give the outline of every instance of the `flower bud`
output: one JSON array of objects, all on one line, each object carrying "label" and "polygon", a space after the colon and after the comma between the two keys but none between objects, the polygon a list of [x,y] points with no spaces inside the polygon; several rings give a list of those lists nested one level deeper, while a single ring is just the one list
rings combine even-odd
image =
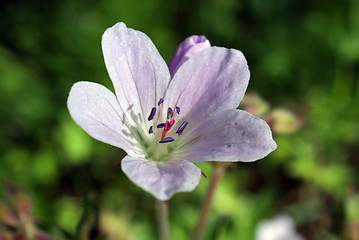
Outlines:
[{"label": "flower bud", "polygon": [[172,78],[183,63],[185,62],[197,53],[204,49],[211,47],[209,40],[207,40],[205,36],[201,36],[193,35],[194,36],[187,37],[178,47],[175,52],[170,61],[169,66],[170,73]]},{"label": "flower bud", "polygon": [[270,113],[270,117],[271,121],[270,126],[271,126],[273,131],[275,132],[284,134],[296,132],[299,128],[300,126],[300,122],[296,116],[290,111],[285,109],[275,109]]},{"label": "flower bud", "polygon": [[263,116],[268,112],[270,107],[269,104],[269,103],[256,93],[252,92],[252,93],[245,94],[244,98],[242,99],[240,107],[245,110],[258,117],[262,117]]}]

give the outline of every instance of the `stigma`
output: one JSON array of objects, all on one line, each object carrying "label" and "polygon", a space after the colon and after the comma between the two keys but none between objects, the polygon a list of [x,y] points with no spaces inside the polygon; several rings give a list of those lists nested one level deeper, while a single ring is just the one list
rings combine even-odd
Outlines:
[{"label": "stigma", "polygon": [[172,128],[176,123],[177,116],[180,114],[180,107],[176,106],[172,107],[168,107],[167,111],[165,112],[166,120],[165,122],[162,122],[162,118],[163,106],[164,99],[160,98],[156,106],[152,108],[150,112],[147,120],[151,122],[152,120],[153,124],[149,129],[148,134],[154,134],[159,137],[159,143],[168,143],[174,141],[176,137],[180,136],[183,132],[188,124],[188,121],[183,121],[179,127],[176,130]]}]

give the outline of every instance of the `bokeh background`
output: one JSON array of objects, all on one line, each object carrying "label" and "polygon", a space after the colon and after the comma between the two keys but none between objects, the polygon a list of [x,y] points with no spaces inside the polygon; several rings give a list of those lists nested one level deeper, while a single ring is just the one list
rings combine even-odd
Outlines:
[{"label": "bokeh background", "polygon": [[[0,192],[2,198],[0,206],[0,234],[18,234],[35,227],[50,235],[64,239],[99,239],[150,240],[157,239],[153,197],[131,183],[117,165],[124,156],[123,150],[93,140],[73,122],[65,105],[71,85],[80,80],[94,81],[113,89],[104,65],[100,44],[103,31],[121,20],[132,28],[145,32],[153,41],[167,63],[179,43],[186,37],[194,34],[206,36],[213,45],[239,49],[245,54],[252,72],[248,92],[256,92],[261,98],[253,108],[267,108],[264,118],[273,117],[271,110],[287,109],[270,122],[280,124],[273,130],[278,149],[263,160],[252,163],[236,163],[229,166],[216,191],[212,210],[203,239],[232,239],[249,240],[254,238],[255,228],[260,221],[284,214],[293,217],[298,232],[307,239],[348,239],[359,240],[359,195],[358,191],[359,149],[359,1],[355,0],[200,0],[196,1],[188,0],[120,0],[88,1],[82,0],[44,1],[15,0],[1,2],[0,15]],[[175,239],[188,239],[193,232],[213,169],[212,163],[197,164],[207,175],[193,192],[176,194],[170,201],[171,236]]]}]

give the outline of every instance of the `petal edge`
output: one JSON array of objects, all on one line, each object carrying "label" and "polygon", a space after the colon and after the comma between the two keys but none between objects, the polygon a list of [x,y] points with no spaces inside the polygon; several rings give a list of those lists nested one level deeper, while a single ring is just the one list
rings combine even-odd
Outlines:
[{"label": "petal edge", "polygon": [[124,149],[129,154],[140,156],[134,148],[131,142],[131,135],[129,134],[129,130],[126,124],[131,124],[130,122],[126,122],[128,119],[120,107],[114,94],[110,90],[99,84],[91,82],[82,81],[74,84],[71,89],[67,101],[68,109],[72,118],[84,131],[97,140]]},{"label": "petal edge", "polygon": [[180,155],[185,158],[195,163],[207,161],[214,161],[249,162],[258,160],[266,156],[277,148],[277,145],[273,139],[271,130],[267,123],[261,119],[256,117],[249,113],[241,110],[229,110],[217,113],[199,124],[184,136],[188,141],[183,143],[184,146],[181,151]]},{"label": "petal edge", "polygon": [[185,192],[192,191],[198,185],[202,171],[192,163],[185,160],[177,160],[169,162],[155,162],[146,160],[141,158],[137,158],[130,156],[126,156],[121,163],[122,170],[128,177],[132,181],[137,185],[153,195],[153,196],[162,201],[170,199],[176,192]]}]

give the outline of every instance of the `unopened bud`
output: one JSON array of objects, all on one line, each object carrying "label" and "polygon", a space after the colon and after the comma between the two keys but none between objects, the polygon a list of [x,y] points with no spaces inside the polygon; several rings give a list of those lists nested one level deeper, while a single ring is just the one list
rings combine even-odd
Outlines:
[{"label": "unopened bud", "polygon": [[247,94],[246,94],[241,102],[241,103],[240,107],[245,110],[258,117],[260,117],[267,113],[269,110],[269,103],[262,98],[256,93],[249,93]]},{"label": "unopened bud", "polygon": [[277,133],[279,133],[286,134],[295,132],[299,129],[300,125],[300,123],[297,117],[291,111],[284,109],[274,109],[270,114],[270,125],[273,131]]}]

